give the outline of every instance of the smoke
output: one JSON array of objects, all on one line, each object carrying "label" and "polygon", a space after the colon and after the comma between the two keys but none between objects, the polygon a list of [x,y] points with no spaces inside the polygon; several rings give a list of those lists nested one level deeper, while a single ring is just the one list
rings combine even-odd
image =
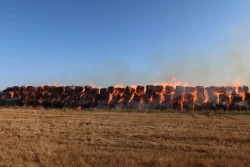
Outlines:
[{"label": "smoke", "polygon": [[[241,25],[228,35],[224,42],[220,45],[218,50],[211,48],[198,52],[183,51],[183,52],[173,56],[180,57],[182,58],[171,59],[169,55],[165,55],[166,59],[161,59],[160,67],[159,71],[160,71],[157,81],[165,81],[170,79],[174,76],[183,83],[186,82],[190,85],[233,85],[238,78],[242,85],[250,86],[250,30],[248,25]],[[159,64],[154,64],[153,62],[152,66],[159,66]],[[181,57],[180,54],[185,55]]]},{"label": "smoke", "polygon": [[238,78],[241,82],[242,83],[246,85],[250,85],[250,66],[249,68],[250,60],[250,31],[249,26],[245,26],[245,27],[240,28],[240,30],[234,33],[233,36],[232,40],[227,40],[229,41],[226,48],[224,56],[225,57],[226,69],[231,78]]},{"label": "smoke", "polygon": [[136,59],[137,62],[130,58],[122,57],[118,55],[117,57],[111,56],[105,56],[99,59],[97,64],[93,63],[93,65],[89,70],[82,72],[78,72],[71,76],[65,76],[58,80],[60,84],[67,85],[71,84],[76,85],[86,85],[93,81],[95,86],[102,87],[107,87],[112,85],[121,84],[125,86],[130,85],[136,85],[140,84],[143,85],[164,82],[171,82],[173,77],[182,82],[183,83],[187,82],[190,85],[194,86],[199,85],[205,85],[203,86],[223,84],[232,85],[238,78],[242,85],[250,86],[250,30],[248,25],[240,25],[233,32],[229,33],[225,40],[217,49],[211,48],[200,50],[185,48],[187,49],[176,49],[176,53],[168,53],[167,51],[163,51],[160,53],[152,53],[147,55],[141,60]]}]

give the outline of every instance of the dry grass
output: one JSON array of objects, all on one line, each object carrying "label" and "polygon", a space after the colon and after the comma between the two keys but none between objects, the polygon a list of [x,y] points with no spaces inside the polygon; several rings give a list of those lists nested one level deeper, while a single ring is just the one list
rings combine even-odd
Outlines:
[{"label": "dry grass", "polygon": [[167,113],[154,113],[91,111],[53,110],[11,109],[0,109],[0,166],[36,166],[40,167],[51,166],[82,166],[86,167],[91,166],[112,166],[116,167],[125,166],[145,166],[149,167],[160,166],[245,166],[250,166],[250,115],[199,114]]}]

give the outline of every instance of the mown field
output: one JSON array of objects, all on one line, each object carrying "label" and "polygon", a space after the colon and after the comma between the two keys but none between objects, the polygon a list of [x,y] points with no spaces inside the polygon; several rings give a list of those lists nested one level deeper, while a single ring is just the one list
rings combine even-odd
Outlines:
[{"label": "mown field", "polygon": [[102,167],[143,166],[149,167],[162,166],[238,166],[250,166],[250,115],[245,113],[224,114],[208,113],[173,113],[135,112],[93,111],[55,110],[31,109],[19,109],[1,108],[0,113],[0,166],[35,166],[39,167],[60,166],[98,166]]}]

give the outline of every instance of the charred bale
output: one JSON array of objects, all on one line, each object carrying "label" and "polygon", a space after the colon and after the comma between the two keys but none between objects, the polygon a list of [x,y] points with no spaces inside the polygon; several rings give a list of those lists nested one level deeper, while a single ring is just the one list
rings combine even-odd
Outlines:
[{"label": "charred bale", "polygon": [[155,86],[153,85],[146,85],[146,94],[151,94],[155,93],[156,89],[155,91]]},{"label": "charred bale", "polygon": [[65,92],[70,94],[74,92],[75,90],[76,89],[72,86],[66,86],[65,88]]},{"label": "charred bale", "polygon": [[69,93],[64,92],[61,97],[61,99],[66,100],[64,99],[69,99],[70,96]]},{"label": "charred bale", "polygon": [[175,93],[176,94],[180,95],[181,94],[184,92],[185,92],[185,87],[183,86],[176,86]]},{"label": "charred bale", "polygon": [[63,100],[55,100],[53,103],[53,108],[62,109],[64,107],[65,103],[65,101]]},{"label": "charred bale", "polygon": [[21,94],[20,91],[15,91],[13,97],[14,98],[21,98]]},{"label": "charred bale", "polygon": [[41,104],[42,107],[47,108],[52,108],[53,106],[53,101],[50,99],[44,99]]},{"label": "charred bale", "polygon": [[225,90],[226,94],[232,94],[233,91],[234,93],[235,89],[233,86],[227,86],[226,88],[226,92]]},{"label": "charred bale", "polygon": [[64,107],[69,108],[76,108],[81,106],[77,106],[77,101],[73,99],[68,99],[70,100],[65,101],[65,103]]},{"label": "charred bale", "polygon": [[211,87],[206,87],[206,90],[209,95],[211,94],[215,94],[213,93],[217,92],[217,88],[214,86],[209,86]]},{"label": "charred bale", "polygon": [[131,94],[135,93],[135,89],[131,87],[127,86],[124,91],[124,94]]},{"label": "charred bale", "polygon": [[222,103],[220,104],[224,103],[228,104],[230,101],[230,97],[225,94],[220,94],[219,97],[219,103]]},{"label": "charred bale", "polygon": [[193,87],[185,87],[185,92],[187,93],[191,93],[195,91],[195,88]]},{"label": "charred bale", "polygon": [[46,99],[51,98],[51,93],[44,93],[43,99]]},{"label": "charred bale", "polygon": [[3,101],[1,101],[5,103],[2,103],[6,106],[23,106],[24,104],[22,100],[23,99],[6,99]]},{"label": "charred bale", "polygon": [[166,86],[165,89],[165,93],[169,94],[173,93],[175,89],[174,88],[173,86]]},{"label": "charred bale", "polygon": [[6,92],[0,92],[0,99],[2,99],[6,98],[7,94]]},{"label": "charred bale", "polygon": [[18,86],[13,86],[13,90],[16,91],[20,91],[20,87]]},{"label": "charred bale", "polygon": [[207,95],[209,96],[208,97],[207,102],[216,103],[218,103],[218,96],[216,94],[212,93]]},{"label": "charred bale", "polygon": [[181,106],[180,102],[176,101],[173,101],[172,104],[172,109],[175,110],[181,111]]},{"label": "charred bale", "polygon": [[142,106],[141,105],[140,101],[132,100],[127,106],[128,109],[138,109]]},{"label": "charred bale", "polygon": [[21,98],[24,99],[28,99],[29,97],[29,93],[25,92],[24,91],[21,95]]},{"label": "charred bale", "polygon": [[[142,95],[143,99],[143,102],[146,103],[150,103],[152,101],[153,97],[151,96],[154,96],[150,93],[144,93],[146,94]],[[137,99],[136,101],[138,101]],[[134,98],[135,98],[135,97],[134,96]]]},{"label": "charred bale", "polygon": [[112,100],[118,100],[118,102],[121,98],[121,95],[119,94],[114,94],[112,98]]},{"label": "charred bale", "polygon": [[9,106],[15,106],[15,99],[6,99],[5,102],[6,100],[6,104],[4,105]]},{"label": "charred bale", "polygon": [[115,92],[121,94],[123,94],[125,90],[125,88],[121,88],[117,87],[119,88],[115,88]]},{"label": "charred bale", "polygon": [[36,107],[41,105],[41,101],[37,99],[28,99],[26,102],[26,106],[29,107],[29,106]]},{"label": "charred bale", "polygon": [[51,93],[52,93],[56,92],[56,88],[58,87],[54,86],[50,86],[49,91]]},{"label": "charred bale", "polygon": [[115,87],[111,86],[109,87],[108,88],[108,92],[109,94],[113,94],[115,90]]},{"label": "charred bale", "polygon": [[55,92],[54,92],[52,93],[51,94],[51,98],[58,99],[60,99],[60,94]]},{"label": "charred bale", "polygon": [[36,99],[36,95],[38,94],[31,92],[33,93],[29,93],[29,95],[28,99]]},{"label": "charred bale", "polygon": [[171,102],[172,100],[173,95],[171,94],[165,93],[163,94],[164,98],[164,102]]},{"label": "charred bale", "polygon": [[14,91],[13,87],[8,87],[4,90],[2,91],[7,93],[8,92],[13,92]]},{"label": "charred bale", "polygon": [[83,92],[84,88],[81,86],[76,86],[74,90],[74,93],[79,93]]},{"label": "charred bale", "polygon": [[133,99],[133,101],[140,102],[142,97],[144,96],[136,93],[135,92]]},{"label": "charred bale", "polygon": [[217,87],[217,88],[216,92],[221,94],[222,93],[226,93],[226,87],[222,86],[221,86]]},{"label": "charred bale", "polygon": [[160,85],[156,85],[155,88],[155,92],[158,93],[162,93],[164,90],[164,86]]},{"label": "charred bale", "polygon": [[176,101],[181,101],[182,99],[182,94],[176,94],[176,92],[173,96],[173,100]]},{"label": "charred bale", "polygon": [[144,94],[144,86],[138,85],[136,88],[136,93],[139,94]]},{"label": "charred bale", "polygon": [[81,97],[79,100],[78,99],[76,103],[77,105],[78,108],[79,106],[84,109],[92,107],[91,106],[92,100],[93,100],[91,96],[86,94],[82,96]]},{"label": "charred bale", "polygon": [[247,103],[237,102],[236,103],[232,103],[230,106],[230,110],[233,111],[248,111],[249,109],[249,105]]},{"label": "charred bale", "polygon": [[205,91],[205,87],[203,86],[196,86],[195,89],[196,90],[198,94],[203,96],[205,92],[203,91]]},{"label": "charred bale", "polygon": [[98,95],[100,91],[100,89],[98,88],[94,88],[91,90],[91,94],[94,95]]},{"label": "charred bale", "polygon": [[91,92],[93,88],[90,86],[85,86],[85,90],[84,93],[89,94],[91,94]]},{"label": "charred bale", "polygon": [[50,88],[48,85],[42,85],[44,86],[39,86],[38,89],[39,92],[48,92]]},{"label": "charred bale", "polygon": [[0,98],[0,105],[1,107],[6,106],[6,99],[4,99]]},{"label": "charred bale", "polygon": [[43,98],[44,94],[45,93],[39,92],[37,92],[36,95],[36,99],[40,99]]},{"label": "charred bale", "polygon": [[193,110],[194,103],[191,101],[183,101],[183,109],[184,111],[188,111]]},{"label": "charred bale", "polygon": [[161,95],[156,93],[155,92],[152,96],[152,102],[155,103],[160,104],[161,100]]},{"label": "charred bale", "polygon": [[25,86],[21,86],[20,88],[20,92],[23,92],[27,90],[27,87]]},{"label": "charred bale", "polygon": [[101,88],[100,91],[100,95],[103,97],[107,95],[108,93],[108,92],[107,88]]},{"label": "charred bale", "polygon": [[198,103],[202,104],[205,100],[206,99],[205,94],[205,90],[204,86],[196,86],[195,89],[197,93],[197,97]]},{"label": "charred bale", "polygon": [[242,85],[244,86],[239,86],[238,89],[238,93],[244,93],[249,92],[249,90],[248,86],[246,86]]},{"label": "charred bale", "polygon": [[64,86],[58,86],[60,87],[56,87],[55,92],[56,93],[60,95],[62,95],[63,92],[65,92],[65,90]]},{"label": "charred bale", "polygon": [[7,93],[7,98],[12,99],[14,95],[14,92],[10,91],[8,92]]},{"label": "charred bale", "polygon": [[123,103],[126,104],[128,104],[132,99],[133,95],[134,94],[124,93],[122,97],[123,99]]},{"label": "charred bale", "polygon": [[245,97],[244,102],[245,102],[250,105],[250,93],[245,93]]},{"label": "charred bale", "polygon": [[28,86],[27,85],[26,90],[32,90],[36,87],[32,86]]},{"label": "charred bale", "polygon": [[232,94],[231,100],[232,98],[232,103],[236,103],[241,102],[243,101],[243,97],[241,95],[237,94],[233,95]]},{"label": "charred bale", "polygon": [[108,92],[106,88],[102,88],[100,91],[100,96],[99,94],[100,99],[100,102],[106,104],[107,104],[109,99],[109,95]]},{"label": "charred bale", "polygon": [[187,93],[185,93],[185,100],[189,102],[194,102],[195,98],[194,100],[194,94],[193,94],[189,92]]}]

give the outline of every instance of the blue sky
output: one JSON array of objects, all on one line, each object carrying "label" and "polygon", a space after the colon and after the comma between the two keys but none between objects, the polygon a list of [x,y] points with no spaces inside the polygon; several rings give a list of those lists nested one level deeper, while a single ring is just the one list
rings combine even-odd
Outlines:
[{"label": "blue sky", "polygon": [[[245,39],[249,33],[248,29],[250,14],[250,1],[237,0],[191,0],[187,1],[181,0],[156,0],[129,0],[125,1],[117,0],[74,0],[70,1],[62,0],[58,1],[46,0],[41,1],[25,0],[0,0],[0,48],[1,68],[0,73],[1,79],[0,90],[8,86],[21,85],[59,84],[68,85],[68,84],[85,85],[92,81],[97,86],[106,86],[116,84],[150,84],[155,82],[170,81],[174,75],[180,80],[195,84],[212,84],[230,82],[238,77],[246,84],[250,83],[245,76],[250,76],[250,72],[244,67],[244,76],[239,69],[242,62],[236,62],[234,56],[229,53],[242,52],[243,65],[249,59],[246,41],[250,38]],[[246,46],[238,49],[243,41]],[[244,37],[244,42],[239,36]],[[238,48],[232,51],[232,47]]]}]

